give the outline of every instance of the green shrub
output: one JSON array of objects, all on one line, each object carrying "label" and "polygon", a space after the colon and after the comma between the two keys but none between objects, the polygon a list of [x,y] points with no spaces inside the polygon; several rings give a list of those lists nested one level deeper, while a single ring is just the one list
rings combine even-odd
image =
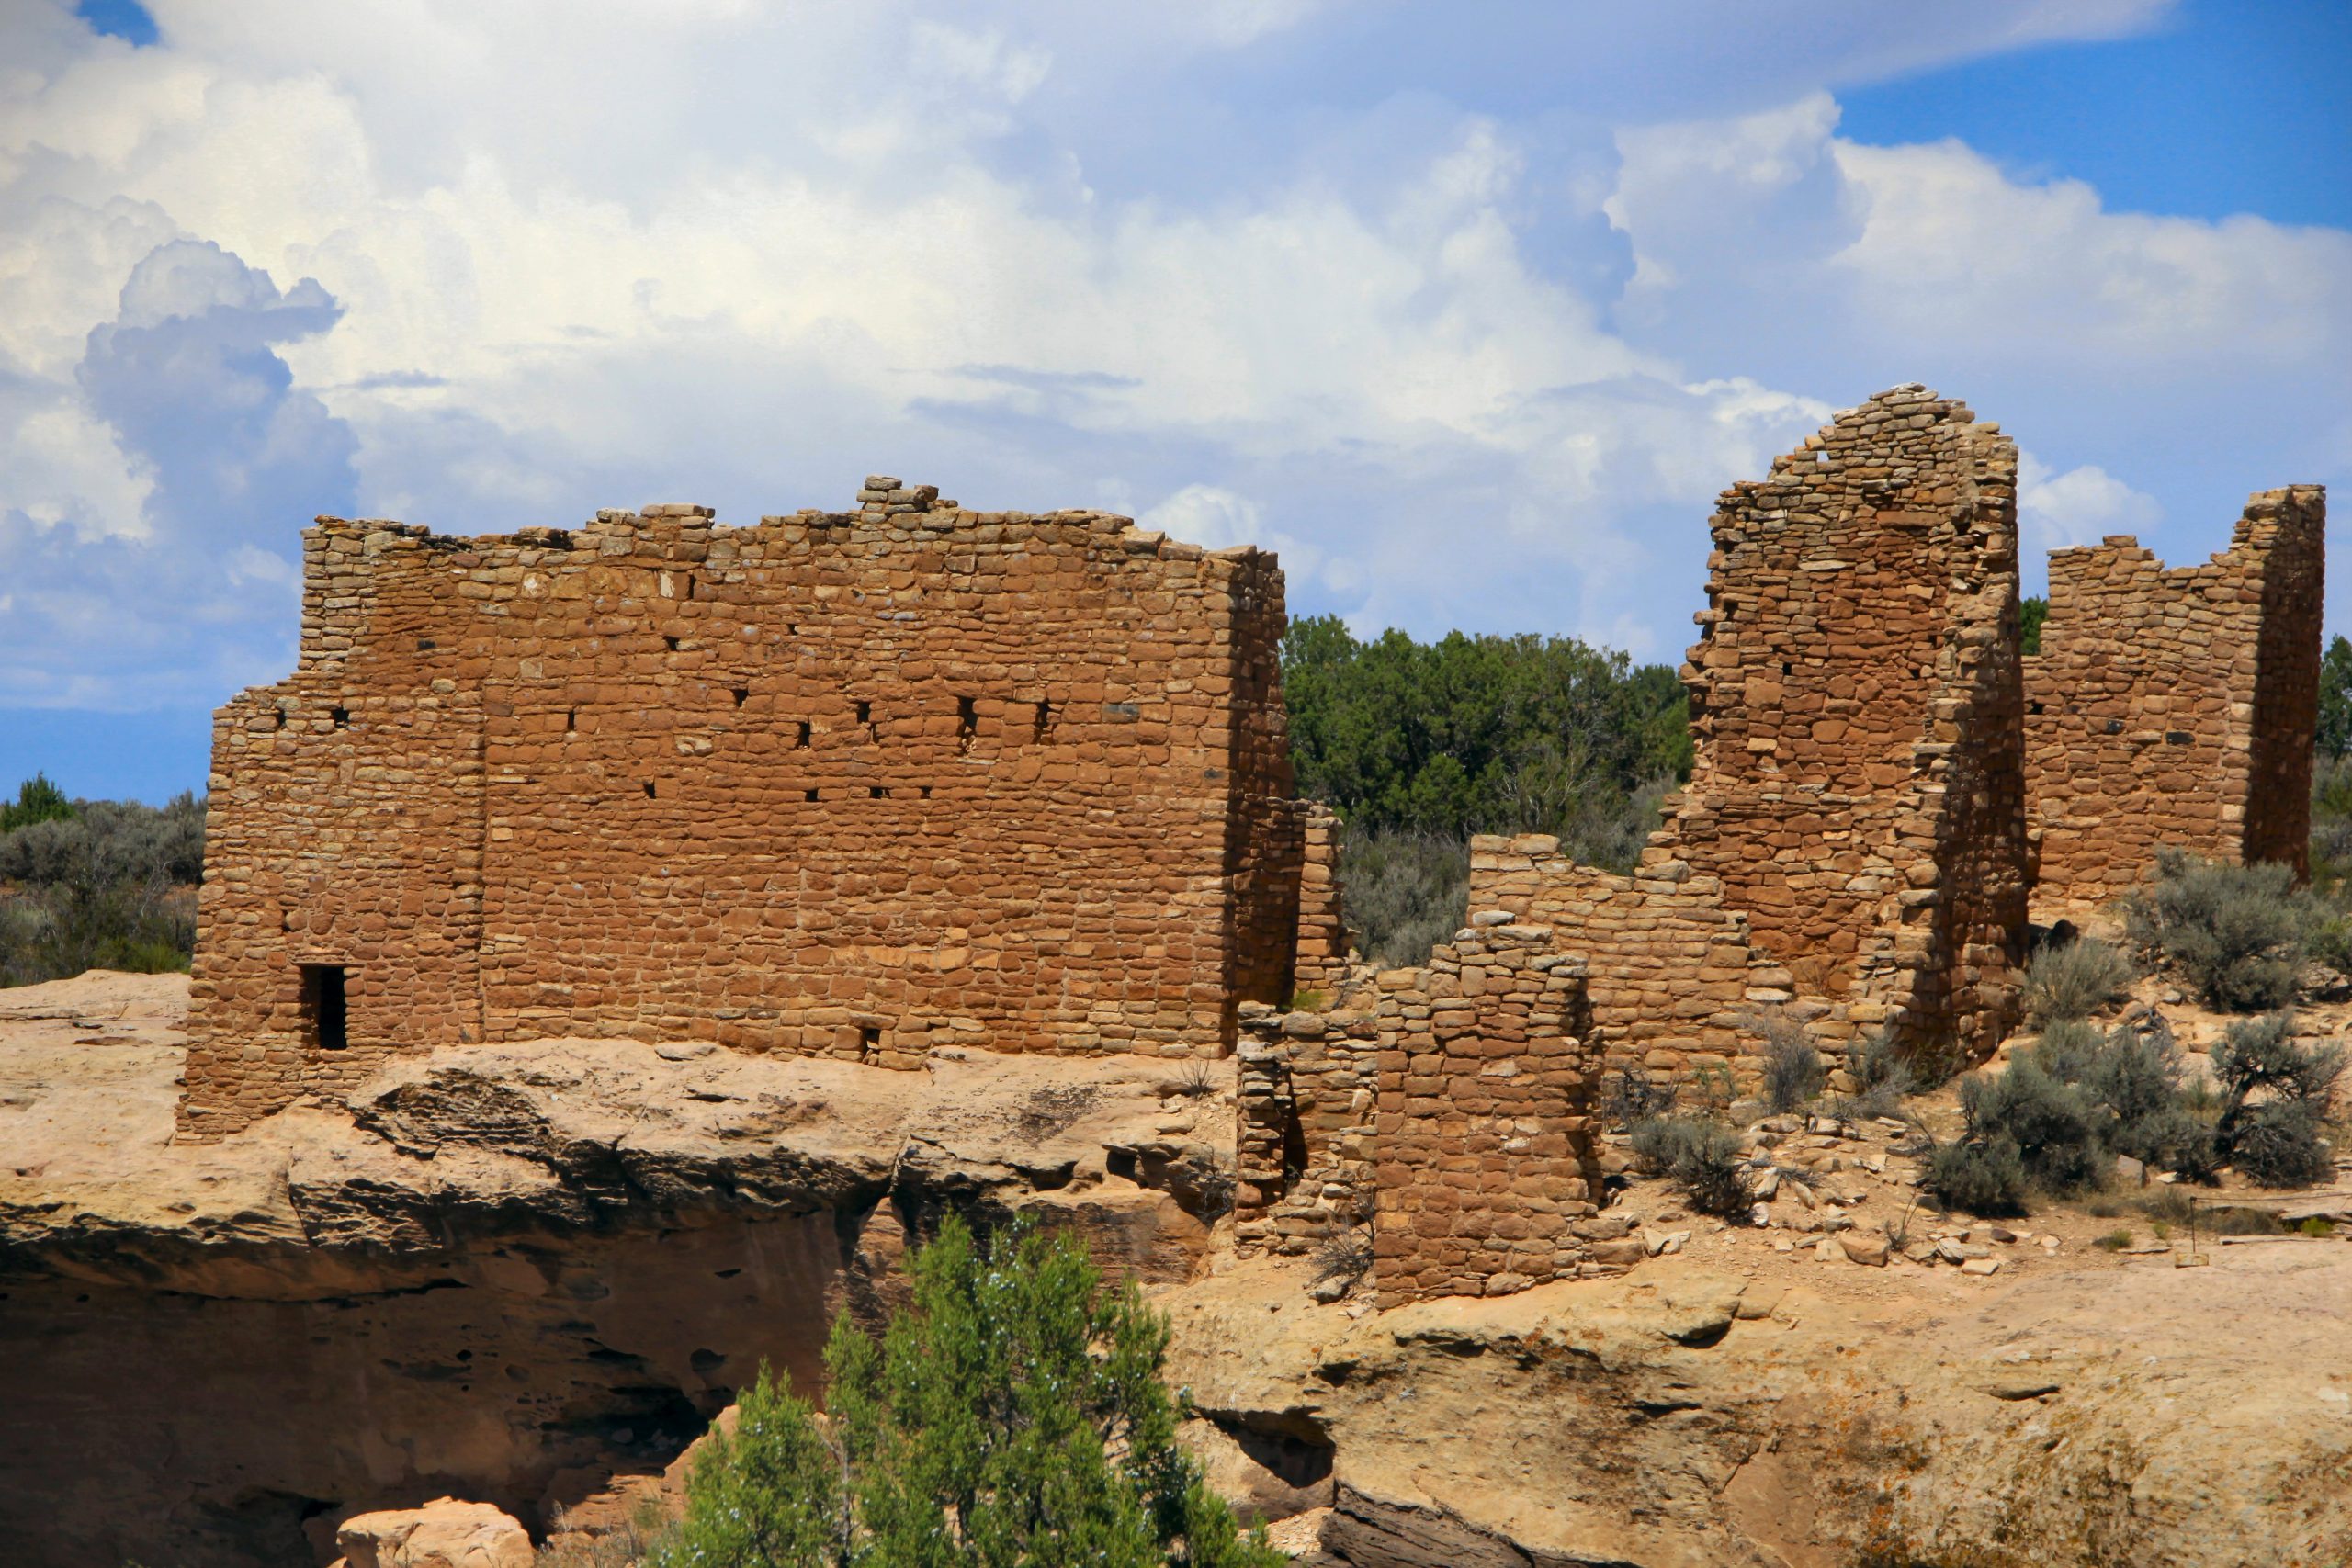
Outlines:
[{"label": "green shrub", "polygon": [[2234,866],[2198,859],[2176,849],[2159,850],[2154,880],[2126,901],[2127,928],[2132,941],[2144,952],[2173,965],[2209,1005],[2224,1010],[2255,1011],[2284,1007],[2292,1000],[2309,942],[2322,923],[2323,912],[2312,896],[2295,887],[2292,868],[2273,862]]},{"label": "green shrub", "polygon": [[2224,1105],[2215,1131],[2220,1156],[2258,1184],[2274,1187],[2303,1186],[2328,1179],[2333,1164],[2320,1130],[2346,1063],[2341,1046],[2306,1047],[2294,1039],[2292,1015],[2281,1011],[2232,1024],[2211,1054],[2212,1067],[2223,1089]]},{"label": "green shrub", "polygon": [[1342,833],[1339,873],[1344,918],[1365,956],[1387,967],[1406,967],[1426,963],[1434,945],[1450,941],[1467,920],[1468,847],[1465,838],[1407,829],[1363,829],[1351,825]]},{"label": "green shrub", "polygon": [[2079,1083],[2088,1076],[2104,1048],[2106,1036],[2098,1027],[2079,1019],[2067,1019],[2052,1023],[2043,1031],[2031,1054],[2039,1066],[2061,1082]]},{"label": "green shrub", "polygon": [[1819,1095],[1825,1086],[1827,1068],[1803,1026],[1783,1014],[1772,1013],[1761,1015],[1756,1021],[1764,1041],[1761,1089],[1767,1107],[1775,1113],[1792,1112]]},{"label": "green shrub", "polygon": [[1677,1086],[1670,1081],[1653,1080],[1642,1067],[1622,1067],[1603,1085],[1600,1110],[1606,1125],[1627,1130],[1639,1122],[1666,1116],[1674,1110],[1679,1095]]},{"label": "green shrub", "polygon": [[2251,1107],[2231,1130],[2228,1147],[2231,1165],[2256,1185],[2270,1188],[2298,1188],[2327,1180],[2334,1171],[2330,1150],[2322,1138],[2319,1112],[2311,1103],[2290,1100],[2274,1100]]},{"label": "green shrub", "polygon": [[2029,959],[2025,970],[2023,998],[2029,1023],[2044,1028],[2056,1021],[2086,1019],[2124,1001],[2136,976],[2127,956],[2109,944],[2084,937],[2062,945],[2041,947]]},{"label": "green shrub", "polygon": [[1852,1093],[1832,1097],[1826,1108],[1829,1113],[1845,1120],[1857,1122],[1875,1118],[1902,1119],[1904,1100],[1917,1089],[1915,1069],[1891,1033],[1880,1030],[1862,1042],[1847,1048],[1842,1067],[1857,1087]]},{"label": "green shrub", "polygon": [[1284,1561],[1257,1535],[1246,1538],[1174,1438],[1182,1410],[1159,1380],[1168,1340],[1167,1322],[1145,1305],[1133,1281],[1110,1292],[1079,1242],[1021,1224],[984,1247],[952,1216],[913,1259],[913,1306],[896,1314],[878,1345],[841,1315],[827,1349],[830,1418],[820,1429],[807,1406],[763,1377],[745,1400],[737,1436],[712,1448],[689,1476],[685,1517],[651,1559],[653,1568],[944,1568],[947,1564],[1098,1564],[1104,1568],[1277,1568]]},{"label": "green shrub", "polygon": [[2018,1145],[2004,1134],[1980,1140],[1940,1144],[1930,1154],[1921,1185],[1939,1206],[1992,1218],[2024,1214],[2030,1183]]},{"label": "green shrub", "polygon": [[1747,1210],[1749,1201],[1740,1139],[1731,1128],[1709,1116],[1683,1114],[1658,1116],[1635,1123],[1631,1130],[1632,1149],[1644,1169],[1673,1180],[1695,1211],[1735,1217]]},{"label": "green shrub", "polygon": [[1971,1143],[2002,1138],[2014,1146],[2029,1178],[2041,1190],[2061,1196],[2098,1184],[2103,1173],[2099,1118],[2082,1091],[2050,1076],[2030,1055],[2019,1056],[1998,1077],[1977,1076],[1962,1080],[1961,1103]]}]

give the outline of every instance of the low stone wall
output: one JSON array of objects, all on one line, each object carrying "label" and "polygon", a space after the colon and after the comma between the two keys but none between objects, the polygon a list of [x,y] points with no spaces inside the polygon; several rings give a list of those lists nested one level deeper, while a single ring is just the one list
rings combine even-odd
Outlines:
[{"label": "low stone wall", "polygon": [[1596,1075],[1581,961],[1559,952],[1548,927],[1503,925],[1464,933],[1453,945],[1437,948],[1427,969],[1386,972],[1380,976],[1380,1043],[1374,1280],[1383,1307],[1433,1296],[1504,1294],[1560,1279],[1603,1272],[1575,1227],[1596,1213],[1601,1191],[1592,1109]]},{"label": "low stone wall", "polygon": [[1237,1155],[1236,1244],[1239,1253],[1304,1254],[1333,1235],[1371,1223],[1373,1217],[1374,1110],[1380,1034],[1376,994],[1362,985],[1350,987],[1327,1011],[1282,1013],[1252,1004],[1242,1005],[1238,1050],[1239,1112]]}]

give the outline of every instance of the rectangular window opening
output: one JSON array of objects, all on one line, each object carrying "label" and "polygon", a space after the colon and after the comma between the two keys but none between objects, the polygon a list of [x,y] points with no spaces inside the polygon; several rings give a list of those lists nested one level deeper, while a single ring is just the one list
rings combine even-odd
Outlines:
[{"label": "rectangular window opening", "polygon": [[657,798],[657,791],[655,783],[651,781],[641,781],[641,786],[644,795],[648,798]]},{"label": "rectangular window opening", "polygon": [[421,652],[428,652],[436,649],[436,642],[431,638],[420,637],[417,641],[417,649]]},{"label": "rectangular window opening", "polygon": [[814,804],[820,800],[820,791],[814,787],[809,787],[805,792],[805,801]]},{"label": "rectangular window opening", "polygon": [[878,1026],[866,1025],[860,1028],[860,1045],[862,1058],[871,1061],[878,1053],[881,1031]]},{"label": "rectangular window opening", "polygon": [[1052,732],[1057,718],[1050,701],[1041,700],[1035,703],[1033,724],[1033,739],[1045,740]]},{"label": "rectangular window opening", "polygon": [[869,789],[869,798],[883,799],[888,797],[888,791],[885,786],[872,785]]},{"label": "rectangular window opening", "polygon": [[804,720],[797,723],[797,731],[796,749],[808,749],[811,743],[811,723]]},{"label": "rectangular window opening", "polygon": [[346,971],[342,965],[301,964],[301,1017],[307,1044],[314,1049],[340,1051],[347,1046]]},{"label": "rectangular window opening", "polygon": [[739,709],[742,707],[747,704],[750,694],[749,688],[741,687],[732,688],[734,706]]},{"label": "rectangular window opening", "polygon": [[922,799],[930,799],[932,795],[933,786],[927,784],[920,786],[919,795]]},{"label": "rectangular window opening", "polygon": [[577,709],[567,710],[565,728],[567,732],[577,731]]},{"label": "rectangular window opening", "polygon": [[330,717],[334,728],[347,728],[349,720],[349,710],[342,706],[336,706],[330,709]]},{"label": "rectangular window opening", "polygon": [[674,652],[679,651],[681,639],[677,637],[665,635],[663,640],[668,651]]},{"label": "rectangular window opening", "polygon": [[960,696],[958,700],[957,727],[958,752],[968,752],[977,731],[977,715],[976,699],[970,696]]}]

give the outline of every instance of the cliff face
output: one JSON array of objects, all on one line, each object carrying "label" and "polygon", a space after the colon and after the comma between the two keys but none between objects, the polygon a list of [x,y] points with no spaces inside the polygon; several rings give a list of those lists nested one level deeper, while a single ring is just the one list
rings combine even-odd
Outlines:
[{"label": "cliff face", "polygon": [[345,1105],[298,1105],[235,1138],[195,1148],[169,1145],[184,979],[90,976],[9,994],[0,1029],[0,1532],[16,1562],[117,1568],[127,1558],[173,1565],[305,1563],[337,1517],[447,1493],[496,1503],[535,1527],[619,1471],[659,1471],[765,1361],[810,1379],[831,1313],[876,1307],[907,1234],[945,1205],[1038,1208],[1085,1229],[1101,1254],[1165,1282],[1191,1274],[1209,1236],[1198,1212],[1221,1188],[1209,1148],[1231,1146],[1229,1100],[1182,1092],[1174,1069],[1130,1058],[1033,1063],[978,1053],[935,1052],[922,1073],[625,1042],[561,1042],[432,1053],[372,1079]]},{"label": "cliff face", "polygon": [[2352,1562],[2352,1384],[2339,1349],[2352,1323],[2352,1248],[2332,1241],[2232,1247],[2211,1267],[2133,1266],[1979,1281],[1954,1272],[1810,1265],[1792,1284],[1679,1256],[1619,1279],[1556,1283],[1505,1298],[1431,1301],[1377,1314],[1310,1302],[1296,1265],[1259,1264],[1163,1295],[1176,1327],[1170,1373],[1227,1430],[1290,1437],[1325,1454],[1336,1501],[1319,1533],[1326,1560],[1362,1568],[2312,1568]]},{"label": "cliff face", "polygon": [[169,1145],[182,980],[92,976],[0,997],[0,1558],[53,1568],[319,1563],[341,1518],[447,1495],[499,1505],[537,1531],[620,1476],[658,1474],[766,1360],[806,1380],[834,1311],[878,1312],[907,1240],[945,1207],[1041,1210],[1151,1280],[1175,1327],[1169,1374],[1201,1407],[1193,1432],[1221,1485],[1272,1517],[1324,1503],[1318,1561],[1361,1568],[1611,1564],[1668,1568],[2301,1565],[2352,1562],[2351,1248],[2331,1238],[2212,1247],[2202,1269],[2091,1250],[2086,1222],[1996,1275],[1773,1250],[1771,1232],[1709,1230],[1623,1277],[1394,1308],[1313,1299],[1308,1259],[1233,1263],[1201,1215],[1222,1206],[1234,1109],[1223,1089],[1134,1058],[1076,1063],[935,1052],[921,1073],[629,1043],[570,1041],[432,1053],[369,1081],[345,1103],[298,1105],[215,1145]]}]

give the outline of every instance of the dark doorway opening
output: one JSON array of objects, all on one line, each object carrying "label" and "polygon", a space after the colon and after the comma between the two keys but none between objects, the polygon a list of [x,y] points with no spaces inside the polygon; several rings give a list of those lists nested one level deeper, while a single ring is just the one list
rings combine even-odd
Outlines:
[{"label": "dark doorway opening", "polygon": [[342,1050],[347,1046],[346,972],[341,965],[302,964],[302,1015],[311,1045],[322,1050]]}]

